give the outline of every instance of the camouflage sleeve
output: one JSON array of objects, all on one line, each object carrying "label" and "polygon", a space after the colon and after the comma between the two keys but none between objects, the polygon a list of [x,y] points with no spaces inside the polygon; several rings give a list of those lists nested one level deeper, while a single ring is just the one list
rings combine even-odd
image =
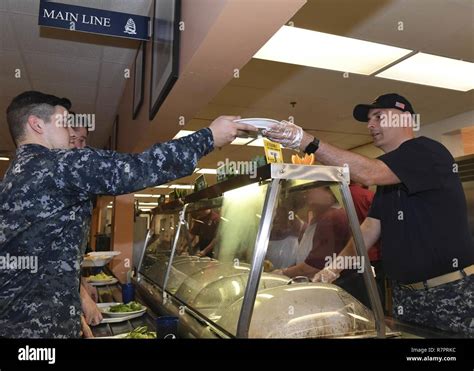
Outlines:
[{"label": "camouflage sleeve", "polygon": [[128,154],[111,151],[88,148],[77,150],[60,151],[59,155],[56,180],[56,184],[59,188],[78,193],[90,195],[102,194],[115,195],[126,194],[168,182],[191,174],[195,168],[199,159],[213,150],[213,138],[211,130],[206,128],[185,137],[155,145],[140,154]]}]

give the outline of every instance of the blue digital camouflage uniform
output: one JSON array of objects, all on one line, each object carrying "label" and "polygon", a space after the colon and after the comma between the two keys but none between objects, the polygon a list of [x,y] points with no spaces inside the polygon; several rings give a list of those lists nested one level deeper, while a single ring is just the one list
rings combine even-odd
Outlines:
[{"label": "blue digital camouflage uniform", "polygon": [[13,161],[0,185],[0,256],[29,256],[38,258],[38,272],[22,269],[0,269],[0,337],[41,338],[72,338],[80,336],[80,316],[82,312],[79,293],[80,283],[80,266],[86,243],[85,233],[89,225],[92,208],[91,199],[96,195],[115,195],[126,194],[157,185],[191,174],[200,158],[213,150],[213,139],[211,129],[203,129],[186,137],[161,144],[157,144],[140,154],[126,154],[89,148],[77,150],[51,150],[37,144],[28,144],[19,147]]},{"label": "blue digital camouflage uniform", "polygon": [[457,334],[458,336],[462,334],[467,337],[474,338],[474,274],[459,280],[447,283],[431,288],[419,290],[415,290],[396,282],[393,283],[393,316],[403,322],[409,322],[423,326]]}]

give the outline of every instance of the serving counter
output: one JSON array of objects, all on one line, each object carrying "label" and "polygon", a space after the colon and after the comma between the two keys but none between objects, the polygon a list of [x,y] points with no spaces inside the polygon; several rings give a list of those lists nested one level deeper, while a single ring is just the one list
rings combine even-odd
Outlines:
[{"label": "serving counter", "polygon": [[[349,185],[349,170],[345,167],[310,166],[282,164],[271,164],[258,169],[256,177],[240,175],[190,195],[181,200],[164,204],[154,210],[151,226],[146,237],[135,282],[137,289],[144,302],[156,316],[170,315],[179,317],[179,336],[193,338],[325,338],[450,337],[452,335],[385,318],[373,273],[362,237]],[[342,249],[352,237],[358,255],[351,258],[359,264],[355,267],[345,267],[351,274],[335,281],[331,284],[310,282],[311,277]],[[208,249],[193,243],[197,238],[206,241],[204,245],[213,246],[211,253],[204,254]],[[291,278],[281,274],[281,269],[290,267],[296,272]]]},{"label": "serving counter", "polygon": [[[135,282],[137,290],[144,301],[157,315],[174,315],[179,317],[180,336],[200,338],[324,338],[385,337],[390,330],[385,327],[382,307],[362,237],[349,186],[350,181],[348,167],[338,167],[271,164],[258,169],[256,177],[240,175],[186,197],[183,202],[165,204],[154,210],[151,228],[147,234]],[[323,251],[327,257],[337,253],[350,237],[354,238],[362,273],[355,275],[355,280],[360,280],[369,300],[369,306],[336,284],[312,283],[307,272],[289,279],[275,269],[282,264],[299,267],[304,265],[309,256],[316,256],[315,262],[320,264],[323,256],[317,257],[316,245],[335,248]],[[198,252],[192,242],[197,236],[199,240],[213,241],[213,251],[207,257],[193,256]],[[203,229],[213,236],[201,235]],[[216,224],[215,229],[210,229],[211,221]],[[338,235],[340,230],[348,231],[343,235]]]}]

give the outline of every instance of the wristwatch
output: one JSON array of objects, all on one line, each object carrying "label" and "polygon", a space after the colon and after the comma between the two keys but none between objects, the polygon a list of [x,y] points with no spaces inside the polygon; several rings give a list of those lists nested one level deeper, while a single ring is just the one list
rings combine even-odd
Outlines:
[{"label": "wristwatch", "polygon": [[314,140],[310,143],[307,146],[304,151],[304,153],[308,154],[312,154],[318,150],[320,142],[320,140],[316,138],[314,138]]}]

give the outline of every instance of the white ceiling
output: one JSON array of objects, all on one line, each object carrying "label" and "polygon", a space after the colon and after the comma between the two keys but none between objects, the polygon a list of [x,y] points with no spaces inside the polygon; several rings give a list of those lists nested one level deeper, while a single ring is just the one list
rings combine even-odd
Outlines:
[{"label": "white ceiling", "polygon": [[[120,98],[125,85],[124,70],[132,65],[139,41],[121,39],[56,29],[38,27],[38,18],[39,0],[0,0],[0,111],[2,115],[0,121],[0,153],[13,150],[14,146],[9,136],[4,111],[13,97],[25,90],[37,90],[71,99],[74,112],[96,113],[96,130],[90,137],[90,144],[94,146],[103,146],[107,141]],[[54,0],[58,2],[143,15],[148,15],[152,0]],[[22,75],[20,79],[14,78],[14,69],[21,69]]]},{"label": "white ceiling", "polygon": [[[184,129],[195,130],[208,126],[215,117],[224,114],[239,115],[243,117],[267,117],[281,120],[293,115],[296,123],[323,140],[344,149],[352,149],[372,142],[365,125],[354,120],[352,116],[354,104],[372,101],[378,95],[390,92],[397,92],[407,97],[420,115],[422,125],[439,121],[463,112],[474,110],[474,91],[462,92],[361,75],[351,74],[346,78],[339,72],[261,60],[252,58],[240,72],[240,77],[232,80],[196,116]],[[297,27],[391,45],[442,56],[474,62],[474,0],[309,0],[291,20]],[[244,161],[263,154],[263,148],[231,145],[218,150],[203,158],[197,166],[207,168],[216,168],[217,163],[227,158],[231,161]],[[193,183],[197,174],[175,181],[181,183]],[[291,151],[284,150],[285,161],[290,161]],[[215,183],[215,176],[205,175],[210,183]],[[165,190],[152,190],[158,193],[169,193]],[[297,102],[294,108],[289,102]],[[404,30],[398,30],[401,24]]]},{"label": "white ceiling", "polygon": [[[347,150],[372,142],[366,127],[353,119],[352,112],[354,104],[371,101],[382,93],[396,92],[405,96],[412,102],[416,112],[420,114],[422,126],[474,109],[474,91],[463,92],[361,75],[351,74],[346,78],[339,72],[256,59],[252,59],[240,72],[240,77],[232,80],[184,129],[195,130],[209,125],[213,118],[222,114],[235,114],[244,117],[268,117],[281,120],[293,115],[295,122],[322,139]],[[291,20],[298,27],[366,40],[458,59],[474,62],[474,2],[469,0],[334,0],[309,0]],[[234,160],[245,160],[263,152],[259,148],[229,146],[206,157],[198,164],[202,167],[214,167],[224,156]],[[297,102],[294,108],[289,102]],[[404,30],[398,30],[401,24]]]}]

